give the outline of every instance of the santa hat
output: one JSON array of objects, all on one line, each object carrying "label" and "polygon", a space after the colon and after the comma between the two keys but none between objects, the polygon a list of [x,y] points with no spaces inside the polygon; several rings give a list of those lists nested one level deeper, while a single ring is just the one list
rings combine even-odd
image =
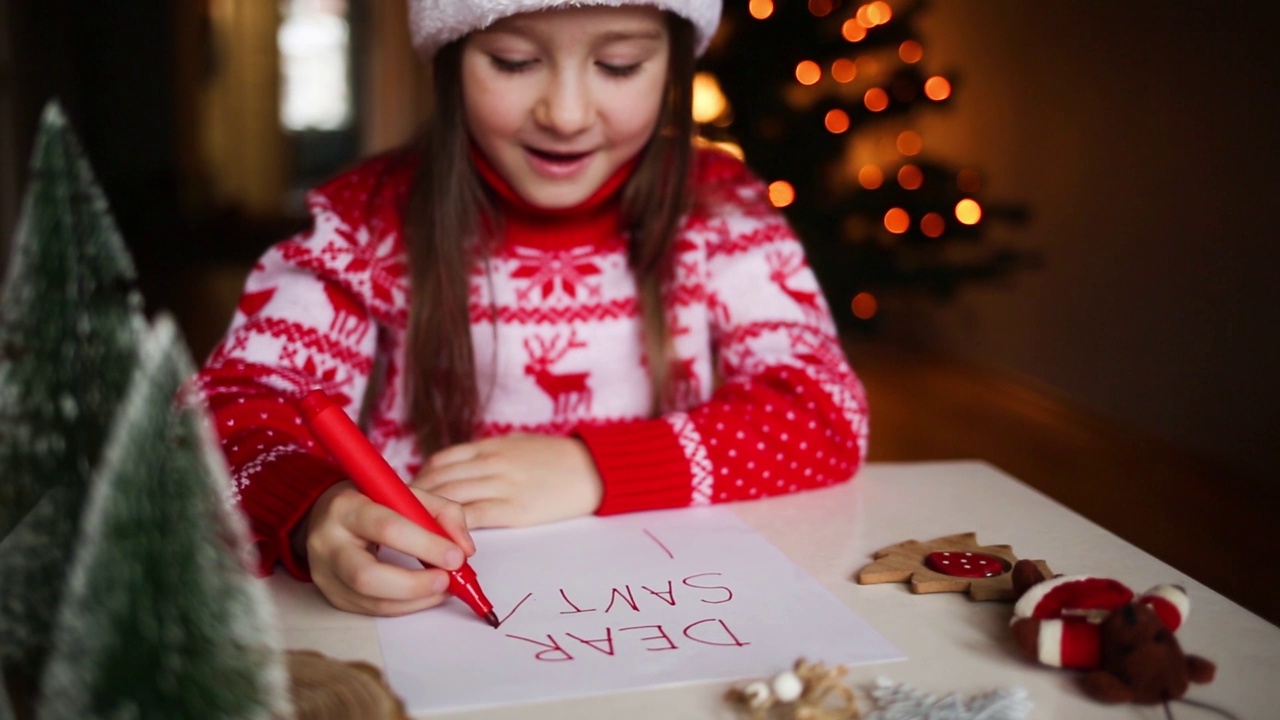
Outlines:
[{"label": "santa hat", "polygon": [[561,8],[596,6],[616,7],[633,6],[648,6],[671,12],[691,22],[696,30],[695,50],[699,55],[705,50],[719,23],[723,0],[408,0],[410,28],[414,46],[422,58],[429,59],[444,45],[477,30],[485,28],[500,19],[520,13]]}]

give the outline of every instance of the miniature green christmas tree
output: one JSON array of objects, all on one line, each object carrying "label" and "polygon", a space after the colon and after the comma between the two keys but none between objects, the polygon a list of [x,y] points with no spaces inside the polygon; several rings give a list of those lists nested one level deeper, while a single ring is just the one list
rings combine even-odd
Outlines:
[{"label": "miniature green christmas tree", "polygon": [[88,480],[101,451],[110,422],[136,363],[136,348],[146,325],[141,296],[134,287],[135,267],[80,147],[57,104],[51,104],[43,115],[32,159],[30,180],[0,301],[0,498],[0,669],[33,677],[39,672],[75,543]]},{"label": "miniature green christmas tree", "polygon": [[247,530],[231,499],[231,481],[203,408],[184,385],[194,373],[193,364],[172,320],[162,313],[143,343],[140,359],[91,486],[80,543],[57,624],[52,653],[42,682],[36,715],[40,720],[84,720],[94,718],[181,718],[188,720],[291,717],[283,655],[274,637],[272,607],[263,587],[251,574],[252,559]]}]

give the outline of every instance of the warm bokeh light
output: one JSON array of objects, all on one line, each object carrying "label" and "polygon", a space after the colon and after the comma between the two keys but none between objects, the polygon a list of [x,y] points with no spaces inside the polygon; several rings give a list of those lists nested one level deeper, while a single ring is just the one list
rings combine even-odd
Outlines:
[{"label": "warm bokeh light", "polygon": [[846,132],[850,126],[850,118],[844,110],[836,108],[829,111],[825,116],[824,123],[827,130],[834,134],[840,134]]},{"label": "warm bokeh light", "polygon": [[896,141],[896,147],[901,154],[909,157],[917,155],[923,150],[923,141],[922,137],[919,133],[912,130],[905,130],[898,135]]},{"label": "warm bokeh light", "polygon": [[910,228],[910,217],[907,211],[902,208],[895,207],[886,212],[884,218],[884,227],[890,232],[894,234],[903,234]]},{"label": "warm bokeh light", "polygon": [[848,42],[858,42],[866,38],[867,33],[866,28],[859,23],[856,19],[849,19],[842,24],[842,35]]},{"label": "warm bokeh light", "polygon": [[851,310],[855,317],[864,320],[869,320],[874,317],[878,310],[878,302],[874,295],[864,291],[856,294],[852,300],[851,305]]},{"label": "warm bokeh light", "polygon": [[941,76],[934,76],[925,81],[924,88],[926,96],[935,101],[943,101],[950,97],[952,89],[950,81]]},{"label": "warm bokeh light", "polygon": [[795,189],[790,183],[780,180],[769,183],[768,190],[768,194],[770,202],[774,207],[781,208],[786,207],[792,204],[795,200]]},{"label": "warm bokeh light", "polygon": [[918,62],[922,59],[924,54],[922,45],[918,41],[912,40],[905,40],[900,44],[898,53],[900,58],[904,63],[911,64]]},{"label": "warm bokeh light", "polygon": [[869,16],[875,25],[880,25],[887,24],[892,18],[893,12],[891,6],[884,0],[877,0],[869,4]]},{"label": "warm bokeh light", "polygon": [[771,16],[774,11],[774,4],[773,0],[750,0],[748,9],[750,14],[753,18],[762,20]]},{"label": "warm bokeh light", "polygon": [[888,107],[889,101],[888,93],[882,88],[876,87],[867,90],[864,96],[864,104],[871,112],[879,112],[884,110]]},{"label": "warm bokeh light", "polygon": [[877,189],[882,186],[884,179],[883,171],[877,166],[873,165],[865,165],[858,171],[858,181],[861,186],[866,189],[871,190]]},{"label": "warm bokeh light", "polygon": [[718,141],[710,143],[714,146],[740,160],[745,160],[745,153],[741,147],[736,143],[725,141]]},{"label": "warm bokeh light", "polygon": [[921,232],[926,236],[932,238],[937,238],[942,236],[946,228],[946,224],[945,220],[941,214],[934,212],[929,212],[921,219],[920,226]]},{"label": "warm bokeh light", "polygon": [[906,164],[901,167],[897,174],[897,180],[901,188],[908,190],[917,190],[923,183],[923,173],[918,166],[911,164]]},{"label": "warm bokeh light", "polygon": [[956,180],[957,187],[962,191],[968,193],[977,193],[981,188],[981,178],[979,174],[976,170],[969,168],[964,168],[957,173]]},{"label": "warm bokeh light", "polygon": [[817,17],[824,17],[832,12],[834,8],[834,4],[833,0],[808,0],[808,6],[810,13]]},{"label": "warm bokeh light", "polygon": [[975,225],[981,220],[982,212],[981,206],[974,200],[969,197],[958,202],[955,208],[955,215],[958,221],[966,225]]},{"label": "warm bokeh light", "polygon": [[821,78],[822,71],[820,66],[815,62],[811,60],[805,60],[797,64],[795,71],[795,77],[802,85],[812,85],[817,83]]},{"label": "warm bokeh light", "polygon": [[858,24],[865,28],[870,28],[887,23],[892,17],[892,10],[888,3],[881,0],[861,5],[856,12],[855,18]]},{"label": "warm bokeh light", "polygon": [[693,86],[692,113],[695,121],[702,124],[712,123],[723,115],[729,106],[716,77],[709,72],[699,72],[694,77]]},{"label": "warm bokeh light", "polygon": [[842,58],[834,61],[831,67],[831,74],[833,79],[840,83],[848,83],[855,79],[857,75],[857,63],[847,58]]}]

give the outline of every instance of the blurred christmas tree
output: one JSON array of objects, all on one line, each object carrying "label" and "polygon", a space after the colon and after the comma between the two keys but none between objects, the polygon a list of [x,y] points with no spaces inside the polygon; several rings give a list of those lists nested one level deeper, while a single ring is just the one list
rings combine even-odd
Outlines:
[{"label": "blurred christmas tree", "polygon": [[280,719],[292,715],[283,655],[275,643],[269,599],[248,568],[254,566],[247,531],[230,495],[231,480],[201,404],[182,387],[194,373],[194,366],[171,318],[161,314],[143,344],[141,358],[116,417],[87,504],[83,531],[58,620],[51,657],[42,680],[36,717],[42,720],[80,720],[89,718]]},{"label": "blurred christmas tree", "polygon": [[924,70],[925,49],[913,22],[926,4],[920,0],[858,2],[854,0],[731,0],[725,3],[722,29],[701,64],[695,84],[695,117],[705,138],[737,152],[770,184],[770,200],[784,211],[803,241],[838,323],[846,329],[874,329],[879,295],[890,292],[924,292],[936,297],[949,297],[961,284],[1004,276],[1030,259],[1014,249],[986,247],[980,241],[986,224],[996,220],[1021,221],[1019,208],[997,208],[981,199],[981,178],[974,169],[956,168],[928,155],[923,136],[911,125],[919,110],[945,105],[952,97],[955,80]]},{"label": "blurred christmas tree", "polygon": [[0,508],[0,668],[30,676],[36,672],[47,646],[77,534],[90,474],[99,457],[110,423],[136,363],[136,348],[145,327],[142,298],[134,288],[135,268],[86,160],[61,111],[51,104],[42,118],[32,160],[30,180],[16,235],[0,306]]}]

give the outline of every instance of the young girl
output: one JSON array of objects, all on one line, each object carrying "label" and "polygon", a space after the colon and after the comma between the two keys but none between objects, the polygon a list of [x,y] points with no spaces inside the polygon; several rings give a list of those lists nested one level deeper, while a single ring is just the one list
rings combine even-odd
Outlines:
[{"label": "young girl", "polygon": [[[434,70],[434,114],[419,146],[372,159],[310,193],[313,229],[270,249],[253,269],[228,333],[199,374],[266,572],[278,562],[299,579],[310,577],[336,607],[374,614],[403,614],[443,600],[447,576],[440,570],[408,570],[378,562],[374,552],[382,543],[449,570],[475,549],[466,528],[531,525],[576,517],[759,498],[847,481],[866,453],[867,414],[863,390],[842,354],[827,307],[795,236],[758,179],[730,155],[694,144],[691,105],[693,67],[720,20],[720,0],[409,0],[415,45]],[[310,436],[294,403],[314,386],[336,396],[454,538],[445,540],[361,496]]]}]

